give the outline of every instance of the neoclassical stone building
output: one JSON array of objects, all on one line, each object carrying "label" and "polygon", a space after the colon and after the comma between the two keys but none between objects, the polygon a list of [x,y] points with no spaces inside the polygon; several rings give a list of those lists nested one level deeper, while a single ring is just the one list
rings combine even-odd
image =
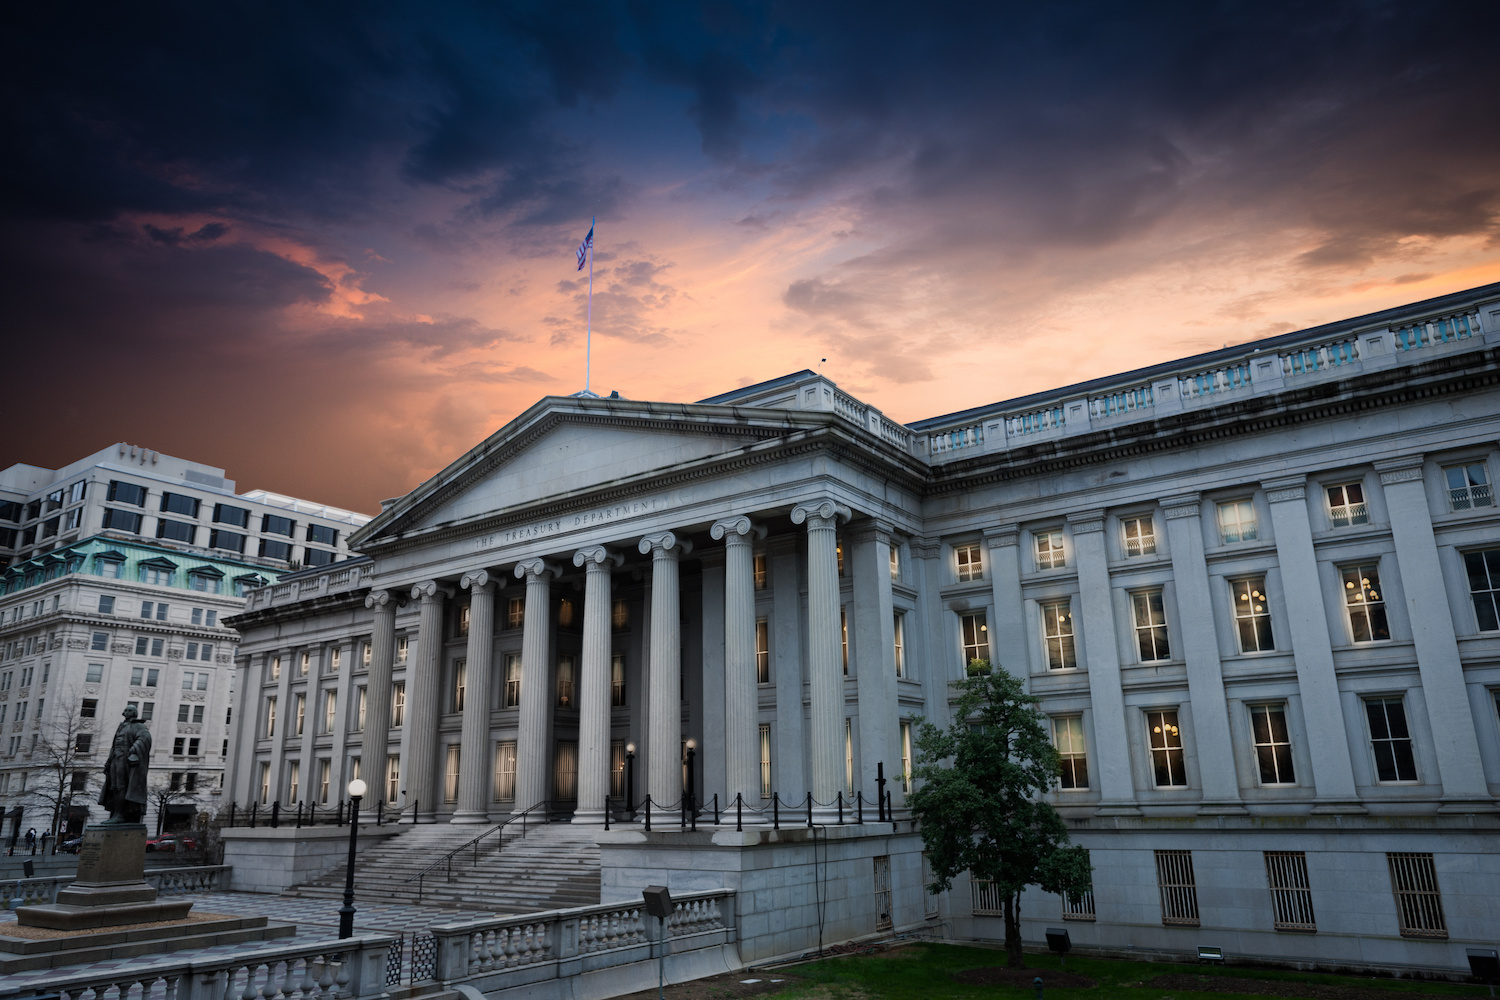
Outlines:
[{"label": "neoclassical stone building", "polygon": [[[773,810],[828,828],[872,812],[880,770],[900,817],[915,719],[947,719],[950,683],[976,658],[1024,676],[1051,725],[1065,765],[1052,797],[1095,862],[1094,893],[1073,905],[1040,893],[1026,901],[1027,935],[1066,919],[1079,946],[1179,952],[1214,944],[1237,954],[1363,966],[1463,967],[1463,946],[1487,942],[1500,922],[1500,821],[1500,521],[1491,488],[1500,437],[1500,285],[1488,287],[904,426],[807,371],[689,404],[548,396],[373,520],[350,540],[361,559],[291,575],[253,595],[242,616],[232,793],[238,802],[332,802],[356,773],[408,821],[482,825],[535,806],[575,824],[603,823],[606,797],[678,809],[692,745],[696,800],[767,823]],[[1001,936],[994,900],[976,883],[926,903],[910,837],[870,873],[870,931],[888,914],[898,928],[938,917],[957,936]]]}]

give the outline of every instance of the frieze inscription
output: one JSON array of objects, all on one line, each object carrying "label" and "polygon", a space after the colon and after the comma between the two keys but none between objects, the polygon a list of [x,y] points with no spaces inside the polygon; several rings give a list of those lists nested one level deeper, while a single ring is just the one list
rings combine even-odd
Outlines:
[{"label": "frieze inscription", "polygon": [[556,518],[544,520],[484,535],[475,539],[475,549],[486,550],[545,537],[565,531],[570,531],[652,512],[667,505],[667,500],[660,498],[650,498],[588,510]]}]

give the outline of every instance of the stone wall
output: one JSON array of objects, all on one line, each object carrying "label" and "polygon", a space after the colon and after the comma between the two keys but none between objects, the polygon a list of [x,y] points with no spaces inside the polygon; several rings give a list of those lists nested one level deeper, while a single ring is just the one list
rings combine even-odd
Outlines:
[{"label": "stone wall", "polygon": [[[231,889],[235,891],[280,893],[292,886],[314,879],[336,867],[347,858],[349,835],[347,826],[294,828],[284,827],[231,828],[221,831],[225,849],[225,864],[232,867]],[[360,851],[406,829],[393,824],[388,826],[361,826],[358,841]]]},{"label": "stone wall", "polygon": [[783,830],[749,829],[741,833],[726,828],[646,833],[636,828],[600,833],[602,903],[639,899],[642,887],[662,883],[675,892],[722,888],[735,889],[740,957],[748,964],[816,949],[820,939],[826,945],[881,933],[874,880],[876,858],[889,859],[893,930],[904,931],[925,925],[920,836],[908,831],[893,834],[889,824],[827,828],[784,825]]}]

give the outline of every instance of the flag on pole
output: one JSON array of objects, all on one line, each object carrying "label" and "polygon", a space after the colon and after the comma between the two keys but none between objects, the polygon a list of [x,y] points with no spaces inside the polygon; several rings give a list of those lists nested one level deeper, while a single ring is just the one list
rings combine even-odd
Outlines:
[{"label": "flag on pole", "polygon": [[589,252],[593,245],[594,229],[592,225],[587,235],[579,245],[576,252],[577,258],[577,270],[581,272],[587,262]]}]

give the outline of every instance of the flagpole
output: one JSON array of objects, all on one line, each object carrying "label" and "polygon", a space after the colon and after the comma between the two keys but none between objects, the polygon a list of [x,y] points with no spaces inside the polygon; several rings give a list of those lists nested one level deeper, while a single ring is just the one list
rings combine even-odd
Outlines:
[{"label": "flagpole", "polygon": [[586,373],[585,392],[590,392],[591,364],[591,323],[592,301],[593,253],[593,238],[595,227],[595,220],[591,218],[590,236],[588,249],[589,261],[589,283],[587,317],[586,350]]}]

